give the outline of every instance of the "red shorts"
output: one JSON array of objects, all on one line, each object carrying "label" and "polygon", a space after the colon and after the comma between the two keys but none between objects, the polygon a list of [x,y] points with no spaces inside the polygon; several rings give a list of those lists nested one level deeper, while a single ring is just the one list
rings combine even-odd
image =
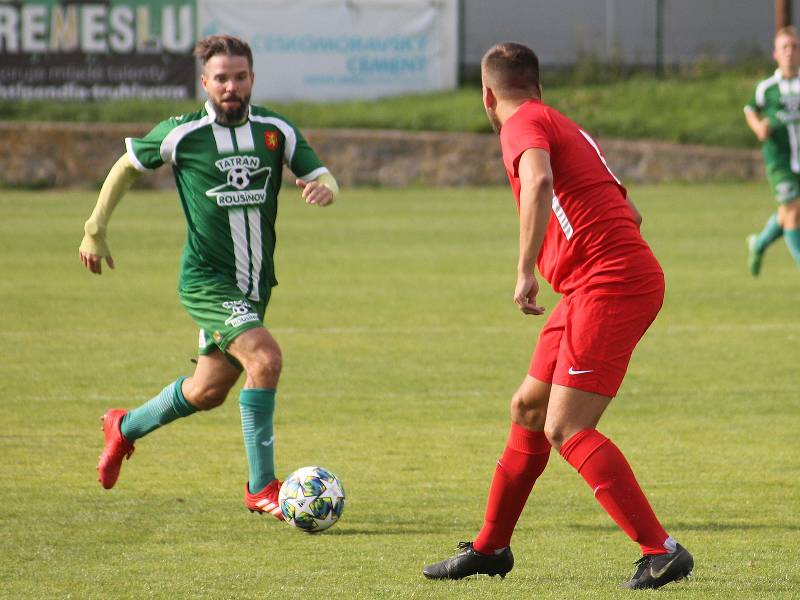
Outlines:
[{"label": "red shorts", "polygon": [[572,294],[561,299],[542,329],[530,364],[529,375],[541,381],[574,388],[611,397],[615,396],[622,382],[635,346],[658,314],[663,302],[664,288],[662,279],[660,289],[645,294],[630,296],[619,294]]}]

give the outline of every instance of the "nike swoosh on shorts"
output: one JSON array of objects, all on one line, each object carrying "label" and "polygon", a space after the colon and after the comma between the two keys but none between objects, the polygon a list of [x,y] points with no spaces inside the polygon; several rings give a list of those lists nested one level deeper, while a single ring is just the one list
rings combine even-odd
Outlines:
[{"label": "nike swoosh on shorts", "polygon": [[568,371],[569,376],[570,375],[576,375],[590,373],[594,371],[592,370],[575,370],[574,367],[570,367]]}]

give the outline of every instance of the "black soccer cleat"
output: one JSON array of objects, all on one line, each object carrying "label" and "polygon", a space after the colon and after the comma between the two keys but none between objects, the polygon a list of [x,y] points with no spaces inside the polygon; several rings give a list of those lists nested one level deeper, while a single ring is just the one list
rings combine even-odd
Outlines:
[{"label": "black soccer cleat", "polygon": [[624,583],[621,587],[629,589],[652,589],[659,588],[671,582],[680,580],[691,575],[694,564],[692,555],[684,548],[680,544],[676,544],[675,552],[659,555],[645,555],[634,563],[638,568],[630,580]]},{"label": "black soccer cleat", "polygon": [[477,551],[473,548],[472,542],[460,542],[458,546],[459,552],[455,555],[440,562],[424,567],[423,574],[430,579],[460,579],[474,575],[483,574],[492,576],[499,575],[502,579],[513,568],[514,560],[510,547],[506,547],[498,554],[484,554]]}]

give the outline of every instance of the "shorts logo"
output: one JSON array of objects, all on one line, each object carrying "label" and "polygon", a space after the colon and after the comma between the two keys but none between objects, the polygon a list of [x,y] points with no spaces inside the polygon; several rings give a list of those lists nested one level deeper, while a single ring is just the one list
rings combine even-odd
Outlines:
[{"label": "shorts logo", "polygon": [[577,370],[572,366],[571,365],[568,371],[568,374],[572,376],[576,375],[585,374],[593,372],[593,370]]},{"label": "shorts logo", "polygon": [[232,327],[237,327],[243,324],[260,320],[259,319],[258,315],[252,311],[250,304],[245,301],[238,300],[234,301],[227,301],[222,304],[223,307],[231,311],[231,316],[225,320],[225,325]]},{"label": "shorts logo", "polygon": [[266,189],[271,176],[271,166],[260,167],[260,158],[256,156],[244,155],[238,155],[218,160],[214,163],[217,168],[226,175],[226,182],[206,191],[207,196],[215,199],[218,206],[223,207],[232,207],[258,205],[266,202],[267,196]]},{"label": "shorts logo", "polygon": [[778,183],[775,187],[777,198],[780,201],[785,201],[794,199],[797,195],[796,188],[794,183],[789,181],[783,181]]}]

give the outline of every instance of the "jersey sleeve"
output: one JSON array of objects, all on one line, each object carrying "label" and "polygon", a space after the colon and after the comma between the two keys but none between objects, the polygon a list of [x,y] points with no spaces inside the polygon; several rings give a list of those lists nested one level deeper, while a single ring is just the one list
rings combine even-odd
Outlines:
[{"label": "jersey sleeve", "polygon": [[322,174],[328,172],[328,170],[299,130],[295,127],[293,127],[296,138],[294,150],[291,156],[287,157],[287,163],[290,169],[297,177],[306,181],[314,180]]},{"label": "jersey sleeve", "polygon": [[164,164],[164,160],[161,155],[161,148],[164,140],[177,124],[176,119],[172,118],[158,123],[151,131],[141,138],[125,138],[127,154],[133,165],[140,171],[154,170]]},{"label": "jersey sleeve", "polygon": [[745,104],[744,109],[746,111],[753,111],[760,112],[763,108],[763,106],[759,106],[757,101],[755,91],[751,97],[749,101]]},{"label": "jersey sleeve", "polygon": [[511,125],[511,127],[504,126],[501,130],[501,146],[505,167],[516,176],[520,157],[527,150],[533,148],[542,149],[549,153],[551,152],[550,139],[544,126],[539,119],[516,119],[505,125]]}]

